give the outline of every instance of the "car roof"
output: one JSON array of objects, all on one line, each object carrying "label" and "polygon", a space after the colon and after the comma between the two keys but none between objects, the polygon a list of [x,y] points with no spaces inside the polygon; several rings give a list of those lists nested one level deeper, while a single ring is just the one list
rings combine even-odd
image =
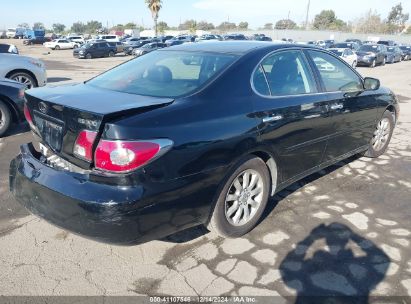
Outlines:
[{"label": "car roof", "polygon": [[[290,47],[296,47],[296,44],[291,44],[269,43],[261,41],[215,41],[204,44],[202,43],[191,43],[174,46],[170,49],[180,51],[203,52],[221,53],[241,55],[260,49],[272,49],[272,50]],[[311,48],[310,46],[298,45],[298,47],[303,48]]]}]

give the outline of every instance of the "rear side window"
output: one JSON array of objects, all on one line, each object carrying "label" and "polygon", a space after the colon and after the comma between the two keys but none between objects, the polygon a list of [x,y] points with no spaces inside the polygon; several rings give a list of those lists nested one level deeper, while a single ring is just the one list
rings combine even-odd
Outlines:
[{"label": "rear side window", "polygon": [[319,72],[324,85],[327,92],[337,92],[335,91],[352,92],[359,91],[363,89],[362,81],[358,75],[345,64],[336,58],[326,53],[317,51],[310,50],[309,52]]},{"label": "rear side window", "polygon": [[206,53],[195,52],[197,53],[173,51],[162,51],[158,52],[152,52],[125,63],[87,82],[87,84],[98,87],[111,90],[134,94],[161,97],[176,97],[184,95],[194,91],[214,77],[237,58],[237,56],[224,54]]},{"label": "rear side window", "polygon": [[[290,51],[284,51],[275,53],[265,59],[253,76],[254,86],[258,93],[265,95],[279,96],[296,95],[312,93],[316,93],[316,85],[304,56],[299,50],[292,50]],[[262,82],[265,79],[268,81],[269,93]]]}]

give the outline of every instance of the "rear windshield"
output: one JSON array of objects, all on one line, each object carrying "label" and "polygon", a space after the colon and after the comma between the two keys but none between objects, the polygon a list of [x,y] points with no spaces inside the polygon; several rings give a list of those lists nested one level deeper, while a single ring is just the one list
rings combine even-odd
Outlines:
[{"label": "rear windshield", "polygon": [[374,52],[378,50],[378,46],[374,45],[364,45],[360,47],[359,51],[370,52]]},{"label": "rear windshield", "polygon": [[168,50],[169,51],[152,52],[125,63],[87,82],[90,85],[101,88],[133,94],[161,97],[176,97],[188,94],[196,90],[234,61],[237,57],[233,55],[211,53],[174,51]]}]

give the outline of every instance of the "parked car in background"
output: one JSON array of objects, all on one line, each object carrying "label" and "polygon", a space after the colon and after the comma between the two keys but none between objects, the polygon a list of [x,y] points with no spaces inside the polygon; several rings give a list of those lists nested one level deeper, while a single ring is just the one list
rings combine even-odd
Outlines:
[{"label": "parked car in background", "polygon": [[134,49],[135,49],[139,48],[147,44],[152,42],[152,40],[150,39],[146,40],[142,40],[136,41],[132,43],[130,43],[124,47],[124,53],[127,55],[132,55]]},{"label": "parked car in background", "polygon": [[381,40],[377,42],[377,44],[381,44],[387,46],[394,46],[396,45],[395,41],[389,40]]},{"label": "parked car in background", "polygon": [[24,94],[26,87],[25,85],[18,82],[12,80],[0,79],[0,139],[8,131],[13,123],[19,123],[24,121],[24,116],[23,112],[24,104]]},{"label": "parked car in background", "polygon": [[356,54],[354,53],[352,49],[348,48],[329,48],[328,50],[341,58],[354,68],[357,66],[358,59]]},{"label": "parked car in background", "polygon": [[50,38],[46,37],[32,37],[34,38],[25,39],[23,42],[24,45],[34,45],[38,44],[40,45],[50,41]]},{"label": "parked car in background", "polygon": [[265,36],[266,35],[262,36],[261,35],[256,37],[255,36],[254,40],[259,41],[264,41],[271,42],[273,41],[271,37]]},{"label": "parked car in background", "polygon": [[361,46],[363,44],[361,40],[360,39],[350,38],[348,39],[346,39],[345,42],[354,42],[358,44],[358,46]]},{"label": "parked car in background", "polygon": [[60,50],[78,48],[79,46],[79,44],[75,42],[72,42],[66,39],[58,39],[45,43],[42,45],[53,50]]},{"label": "parked car in background", "polygon": [[139,48],[134,49],[132,53],[135,57],[141,56],[156,50],[167,47],[168,46],[164,43],[158,42],[152,42],[154,43],[149,43]]},{"label": "parked car in background", "polygon": [[171,35],[167,35],[165,36],[161,36],[157,37],[160,39],[160,42],[164,43],[168,40],[170,40],[174,38],[175,37]]},{"label": "parked car in background", "polygon": [[8,78],[25,84],[27,88],[31,88],[45,86],[47,83],[47,75],[45,65],[41,60],[29,57],[6,53],[0,53],[0,78]]},{"label": "parked car in background", "polygon": [[397,62],[401,62],[403,58],[403,53],[401,49],[397,46],[388,46],[387,49],[387,63],[391,63],[392,64]]},{"label": "parked car in background", "polygon": [[247,38],[242,34],[230,34],[223,36],[224,38],[224,40],[235,40],[233,41],[242,40],[247,40]]},{"label": "parked car in background", "polygon": [[206,34],[204,35],[203,35],[195,39],[197,40],[194,41],[205,41],[203,40],[212,41],[218,41],[221,39],[215,35],[211,34]]},{"label": "parked car in background", "polygon": [[382,64],[380,65],[385,65],[387,57],[386,51],[386,47],[384,45],[378,44],[365,44],[360,47],[356,53],[357,54],[358,62],[359,63],[356,64],[365,66],[374,67],[377,65]]},{"label": "parked car in background", "polygon": [[[10,163],[10,191],[19,202],[34,214],[64,229],[104,242],[131,245],[162,238],[193,226],[204,225],[224,237],[240,237],[252,230],[264,216],[269,199],[298,180],[354,155],[362,154],[371,158],[380,157],[387,149],[399,115],[398,100],[392,91],[381,86],[377,79],[363,77],[336,56],[324,50],[301,45],[294,49],[281,45],[256,42],[211,42],[177,46],[172,49],[163,49],[129,61],[84,83],[26,91],[26,117],[41,149],[30,143],[21,146],[21,153]],[[326,72],[312,62],[320,62],[330,67]]]},{"label": "parked car in background", "polygon": [[119,41],[117,42],[108,42],[108,44],[116,49],[116,53],[120,53],[124,52],[125,44]]},{"label": "parked car in background", "polygon": [[15,54],[19,54],[18,48],[15,45],[11,44],[0,44],[0,53],[6,53]]},{"label": "parked car in background", "polygon": [[24,33],[25,29],[23,28],[8,28],[6,34],[7,38],[22,39],[24,37]]},{"label": "parked car in background", "polygon": [[4,39],[7,38],[7,31],[5,30],[0,30],[0,39]]},{"label": "parked car in background", "polygon": [[80,44],[86,43],[85,42],[85,40],[83,36],[79,35],[70,35],[66,37],[66,40]]},{"label": "parked car in background", "polygon": [[411,46],[401,45],[403,46],[400,46],[401,51],[402,49],[403,55],[403,60],[411,60]]},{"label": "parked car in background", "polygon": [[116,35],[100,35],[99,38],[100,39],[104,40],[108,42],[118,42],[120,41],[118,36]]},{"label": "parked car in background", "polygon": [[106,57],[111,57],[115,56],[117,50],[116,46],[112,46],[107,42],[95,42],[91,43],[88,43],[79,48],[75,49],[73,52],[73,56],[77,58],[83,58],[88,59]]},{"label": "parked car in background", "polygon": [[333,43],[335,44],[331,45],[331,48],[336,48],[340,49],[345,48],[343,49],[348,48],[354,51],[357,51],[360,47],[360,45],[356,42],[343,42],[339,43]]},{"label": "parked car in background", "polygon": [[178,45],[174,43],[177,41],[182,42],[177,44],[179,44],[192,42],[192,36],[186,35],[181,35],[176,37],[175,37],[169,40],[166,40],[165,43],[169,46],[174,45]]}]

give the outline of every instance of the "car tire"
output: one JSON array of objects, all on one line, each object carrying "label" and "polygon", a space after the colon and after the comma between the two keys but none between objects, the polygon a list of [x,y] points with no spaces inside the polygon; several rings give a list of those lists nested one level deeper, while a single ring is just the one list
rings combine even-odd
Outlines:
[{"label": "car tire", "polygon": [[24,84],[27,86],[27,89],[33,88],[38,86],[36,79],[33,78],[30,74],[23,72],[16,72],[6,77],[8,78]]},{"label": "car tire", "polygon": [[241,237],[251,231],[258,223],[266,207],[270,191],[270,176],[267,166],[262,159],[250,156],[241,161],[227,176],[221,187],[213,212],[207,226],[208,229],[215,232],[222,237],[231,238]]},{"label": "car tire", "polygon": [[6,105],[5,103],[0,100],[0,137],[2,137],[8,130],[11,124],[11,119],[12,119],[10,110]]},{"label": "car tire", "polygon": [[92,57],[91,53],[87,53],[85,57],[87,59],[92,59]]},{"label": "car tire", "polygon": [[74,44],[73,49],[77,49],[78,47],[79,46],[75,45]]},{"label": "car tire", "polygon": [[385,66],[386,64],[386,58],[384,58],[382,64],[382,66]]},{"label": "car tire", "polygon": [[108,53],[108,57],[114,57],[115,56],[114,51],[113,53],[112,51]]},{"label": "car tire", "polygon": [[60,50],[60,46],[58,45],[56,45],[55,48],[55,50]]},{"label": "car tire", "polygon": [[395,121],[394,116],[391,112],[387,110],[384,113],[382,117],[378,123],[375,131],[371,140],[367,151],[365,152],[364,156],[371,158],[376,158],[384,154],[387,149],[391,139],[395,125]]},{"label": "car tire", "polygon": [[376,60],[374,59],[371,64],[370,66],[371,68],[375,68],[376,66]]},{"label": "car tire", "polygon": [[357,67],[357,63],[355,60],[352,65],[353,68],[355,69]]}]

